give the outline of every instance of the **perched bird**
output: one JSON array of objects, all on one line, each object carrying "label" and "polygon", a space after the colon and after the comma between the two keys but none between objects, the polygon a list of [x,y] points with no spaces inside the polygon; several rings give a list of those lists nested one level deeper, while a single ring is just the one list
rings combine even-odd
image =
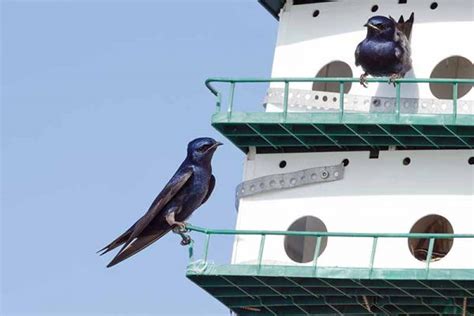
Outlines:
[{"label": "perched bird", "polygon": [[362,66],[364,73],[360,77],[360,82],[365,88],[367,82],[366,78],[369,74],[376,77],[382,77],[386,76],[390,77],[390,83],[396,79],[403,78],[408,71],[412,68],[411,58],[410,39],[411,32],[414,20],[414,13],[412,13],[409,19],[405,21],[402,15],[397,23],[392,17],[377,16],[371,17],[364,26],[368,28],[366,37],[357,47],[355,53],[355,62],[356,66]]},{"label": "perched bird", "polygon": [[123,244],[121,249],[106,267],[110,267],[126,259],[135,254],[160,238],[172,229],[181,232],[185,229],[185,220],[200,206],[207,201],[215,186],[215,178],[212,174],[211,161],[216,148],[223,144],[211,138],[197,138],[190,142],[187,149],[187,156],[171,179],[155,199],[146,214],[142,217],[125,232],[100,251],[102,255]]}]

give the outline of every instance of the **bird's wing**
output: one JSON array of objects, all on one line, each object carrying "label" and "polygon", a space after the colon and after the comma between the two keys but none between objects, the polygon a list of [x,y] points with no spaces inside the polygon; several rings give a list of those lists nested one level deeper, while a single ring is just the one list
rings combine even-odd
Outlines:
[{"label": "bird's wing", "polygon": [[164,225],[159,230],[155,231],[151,234],[145,235],[141,235],[138,237],[130,244],[126,248],[121,250],[106,267],[111,267],[132,256],[143,249],[152,244],[152,243],[160,238],[171,230],[171,227]]},{"label": "bird's wing", "polygon": [[396,25],[399,30],[403,32],[407,39],[410,40],[411,36],[411,33],[414,21],[414,12],[412,12],[408,20],[404,21],[404,19],[402,15],[399,19],[399,20]]},{"label": "bird's wing", "polygon": [[188,167],[184,168],[180,168],[167,184],[156,198],[145,215],[136,223],[134,230],[130,238],[134,238],[140,234],[143,230],[156,216],[163,208],[182,188],[191,177],[193,175],[193,171],[192,167]]},{"label": "bird's wing", "polygon": [[405,21],[403,15],[401,15],[398,21],[398,23],[393,17],[389,16],[389,17],[394,23],[395,24],[397,29],[399,30],[405,35],[408,40],[410,40],[411,32],[413,26],[414,20],[414,12],[412,12],[408,20]]},{"label": "bird's wing", "polygon": [[206,195],[201,204],[201,205],[205,203],[208,199],[213,191],[214,187],[215,187],[215,183],[216,181],[214,176],[212,174],[211,177],[209,181],[208,188]]},{"label": "bird's wing", "polygon": [[101,256],[105,254],[126,242],[129,238],[129,237],[133,230],[134,226],[133,226],[128,229],[128,230],[118,237],[116,239],[106,246],[98,251],[96,252],[101,254],[99,255]]},{"label": "bird's wing", "polygon": [[141,233],[171,199],[176,195],[193,174],[192,166],[187,168],[180,168],[170,180],[164,188],[155,199],[146,214],[141,218],[130,228],[124,233],[98,252],[104,251],[100,255],[104,254],[117,247],[124,244],[122,248],[116,256],[117,258],[133,240],[138,237]]},{"label": "bird's wing", "polygon": [[398,60],[402,60],[403,56],[403,51],[401,47],[395,47],[394,53],[395,51],[395,56]]},{"label": "bird's wing", "polygon": [[357,47],[356,46],[355,55],[355,65],[358,66],[360,65],[359,58],[360,47],[362,43],[359,43]]},{"label": "bird's wing", "polygon": [[395,48],[395,56],[403,66],[402,74],[402,78],[406,72],[410,70],[412,66],[410,42],[409,41],[403,32],[397,29],[395,33],[395,37],[394,39],[397,45]]}]

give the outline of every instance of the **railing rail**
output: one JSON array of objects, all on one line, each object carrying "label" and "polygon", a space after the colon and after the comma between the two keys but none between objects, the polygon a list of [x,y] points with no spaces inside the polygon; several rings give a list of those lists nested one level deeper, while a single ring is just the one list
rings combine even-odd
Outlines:
[{"label": "railing rail", "polygon": [[[304,78],[295,78],[289,77],[287,78],[210,78],[205,81],[206,86],[216,97],[216,112],[220,112],[222,104],[222,93],[214,87],[213,83],[226,83],[230,84],[228,107],[228,116],[231,117],[234,107],[234,97],[236,84],[261,83],[273,83],[277,82],[284,83],[283,108],[283,115],[286,120],[288,109],[288,105],[289,89],[290,83],[303,82],[308,82],[339,83],[339,111],[342,117],[344,114],[344,84],[355,82],[359,82],[360,78],[345,78],[341,77],[327,78],[318,77]],[[395,107],[395,115],[400,118],[401,92],[401,86],[407,84],[427,83],[440,84],[447,84],[452,85],[453,93],[452,101],[453,103],[453,117],[456,119],[458,111],[457,107],[458,103],[458,88],[459,84],[467,84],[474,85],[474,79],[444,78],[403,78],[392,80],[395,87],[396,94]],[[368,78],[366,82],[381,83],[387,83],[390,79],[384,77],[380,78]]]},{"label": "railing rail", "polygon": [[[297,236],[316,237],[315,253],[313,259],[313,265],[314,273],[316,273],[318,266],[318,256],[320,251],[321,243],[323,237],[340,237],[363,238],[372,238],[372,247],[368,267],[371,275],[373,270],[378,240],[382,238],[398,238],[421,239],[429,239],[427,258],[431,258],[436,240],[439,239],[474,238],[474,234],[456,234],[434,233],[360,233],[338,232],[319,232],[297,231],[252,230],[239,230],[211,229],[188,225],[186,230],[201,233],[206,235],[204,249],[203,259],[206,263],[208,259],[209,246],[212,235],[249,235],[260,236],[259,250],[257,259],[258,273],[262,268],[263,254],[265,247],[266,237],[274,235],[279,236]],[[429,273],[431,260],[426,260],[425,272],[427,277]],[[190,243],[190,260],[193,256],[193,252],[194,242]]]}]

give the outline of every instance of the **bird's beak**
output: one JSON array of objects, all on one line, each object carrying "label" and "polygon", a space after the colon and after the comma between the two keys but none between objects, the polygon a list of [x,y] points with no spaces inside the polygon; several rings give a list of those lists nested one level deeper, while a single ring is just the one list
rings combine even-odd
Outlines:
[{"label": "bird's beak", "polygon": [[363,26],[372,28],[378,31],[380,31],[380,29],[376,26],[370,23],[367,23]]},{"label": "bird's beak", "polygon": [[219,146],[223,145],[223,143],[219,142],[217,142],[215,143],[206,150],[206,152],[207,152],[218,147]]}]

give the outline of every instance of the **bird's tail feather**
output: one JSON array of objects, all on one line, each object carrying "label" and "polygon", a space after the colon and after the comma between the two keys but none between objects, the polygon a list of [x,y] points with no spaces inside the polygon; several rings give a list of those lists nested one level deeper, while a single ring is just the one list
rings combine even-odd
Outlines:
[{"label": "bird's tail feather", "polygon": [[170,227],[160,230],[159,231],[149,235],[140,236],[135,239],[119,251],[119,252],[107,266],[108,268],[113,266],[130,257],[148,246],[154,242],[159,239],[168,232],[170,231]]},{"label": "bird's tail feather", "polygon": [[133,227],[135,226],[133,226],[128,229],[128,230],[118,237],[116,239],[106,246],[98,251],[97,251],[101,256],[105,254],[128,241],[128,240],[130,236],[133,231]]},{"label": "bird's tail feather", "polygon": [[414,12],[412,12],[409,18],[405,22],[403,15],[402,16],[401,15],[397,24],[397,27],[404,33],[408,40],[410,40],[411,33],[414,21]]}]

